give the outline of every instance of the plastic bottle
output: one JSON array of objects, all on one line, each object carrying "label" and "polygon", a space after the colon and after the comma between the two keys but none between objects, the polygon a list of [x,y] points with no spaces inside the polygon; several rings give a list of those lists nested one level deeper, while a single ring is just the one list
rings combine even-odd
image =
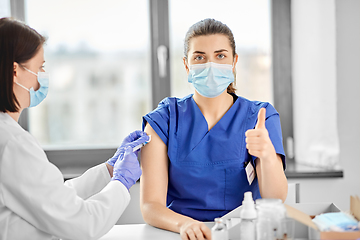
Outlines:
[{"label": "plastic bottle", "polygon": [[215,224],[212,228],[211,230],[212,236],[212,240],[228,240],[228,231],[226,226],[223,220],[224,219],[219,218],[215,218]]},{"label": "plastic bottle", "polygon": [[283,239],[285,234],[286,230],[282,224],[286,217],[286,209],[285,207],[280,199],[256,199],[256,207],[258,215],[257,224],[257,240],[279,239]]},{"label": "plastic bottle", "polygon": [[252,197],[252,192],[245,192],[244,197],[244,199],[242,203],[242,208],[240,214],[241,221],[240,226],[240,240],[255,240],[256,238],[256,224],[257,212],[255,208],[255,204]]}]

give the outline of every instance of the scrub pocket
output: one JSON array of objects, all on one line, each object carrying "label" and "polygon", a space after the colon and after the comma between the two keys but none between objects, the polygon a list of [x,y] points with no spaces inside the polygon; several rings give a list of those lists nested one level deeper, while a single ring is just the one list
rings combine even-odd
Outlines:
[{"label": "scrub pocket", "polygon": [[236,166],[229,167],[225,169],[225,209],[228,210],[232,210],[241,205],[244,197],[244,193],[247,191],[251,191],[251,187],[248,182],[246,175],[245,168],[238,166],[243,164],[239,164]]}]

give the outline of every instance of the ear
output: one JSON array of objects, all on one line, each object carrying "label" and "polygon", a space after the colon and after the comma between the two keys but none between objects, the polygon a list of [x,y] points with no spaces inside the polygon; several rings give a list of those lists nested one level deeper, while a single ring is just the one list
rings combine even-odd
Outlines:
[{"label": "ear", "polygon": [[18,75],[20,69],[20,65],[16,62],[14,62],[13,65],[13,75],[14,79],[19,76]]},{"label": "ear", "polygon": [[233,67],[233,72],[235,72],[237,61],[238,63],[238,54],[235,54],[234,58]]},{"label": "ear", "polygon": [[189,73],[189,68],[187,64],[187,61],[185,57],[183,57],[183,61],[185,69],[187,73],[188,75]]}]

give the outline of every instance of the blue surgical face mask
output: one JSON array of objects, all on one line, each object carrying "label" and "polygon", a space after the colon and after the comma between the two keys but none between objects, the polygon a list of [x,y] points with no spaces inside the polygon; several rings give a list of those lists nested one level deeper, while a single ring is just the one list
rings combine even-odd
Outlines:
[{"label": "blue surgical face mask", "polygon": [[233,66],[228,64],[219,64],[210,62],[203,64],[199,64],[189,65],[188,83],[192,83],[198,93],[204,97],[213,98],[218,96],[226,90],[230,83],[234,82]]},{"label": "blue surgical face mask", "polygon": [[313,219],[313,221],[318,227],[321,231],[358,231],[359,229],[359,222],[352,216],[344,212],[333,212],[329,213],[326,213],[318,215]]},{"label": "blue surgical face mask", "polygon": [[49,74],[44,72],[38,72],[38,74],[35,73],[28,69],[24,67],[22,67],[26,70],[36,76],[37,76],[37,79],[40,85],[40,87],[36,92],[33,88],[33,87],[30,89],[28,89],[22,85],[16,82],[15,83],[26,90],[30,93],[30,106],[28,107],[34,107],[36,106],[46,98],[48,92],[49,82]]}]

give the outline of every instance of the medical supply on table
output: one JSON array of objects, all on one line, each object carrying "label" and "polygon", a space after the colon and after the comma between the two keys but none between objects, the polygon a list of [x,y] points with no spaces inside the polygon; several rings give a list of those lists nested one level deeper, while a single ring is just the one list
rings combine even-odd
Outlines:
[{"label": "medical supply on table", "polygon": [[198,93],[205,97],[212,98],[219,96],[228,87],[230,83],[234,82],[234,74],[232,70],[234,65],[226,64],[220,64],[212,62],[209,62],[204,64],[194,64],[189,66],[188,82],[193,84],[194,88],[196,89]]},{"label": "medical supply on table", "polygon": [[149,136],[149,140],[134,147],[133,148],[133,152],[135,152],[140,149],[140,148],[144,146],[151,141],[151,135],[147,135]]},{"label": "medical supply on table", "polygon": [[212,240],[227,240],[229,239],[228,234],[228,230],[226,224],[225,224],[223,219],[219,218],[215,218],[215,225],[212,227],[211,232]]},{"label": "medical supply on table", "polygon": [[287,239],[287,233],[286,224],[282,224],[286,221],[286,209],[281,200],[279,199],[256,199],[256,207],[258,216],[257,221],[256,232],[257,240],[280,239]]},{"label": "medical supply on table", "polygon": [[352,216],[351,215],[344,212],[332,212],[330,213],[324,213],[316,216],[312,221],[316,224],[320,231],[336,231],[340,232],[347,231],[359,231],[360,222],[359,222]]},{"label": "medical supply on table", "polygon": [[253,199],[252,196],[252,192],[248,191],[250,192],[245,192],[244,197],[244,199],[242,203],[242,208],[240,214],[241,221],[240,224],[240,240],[255,240],[256,238],[256,224],[257,212],[255,208],[255,204]]}]

